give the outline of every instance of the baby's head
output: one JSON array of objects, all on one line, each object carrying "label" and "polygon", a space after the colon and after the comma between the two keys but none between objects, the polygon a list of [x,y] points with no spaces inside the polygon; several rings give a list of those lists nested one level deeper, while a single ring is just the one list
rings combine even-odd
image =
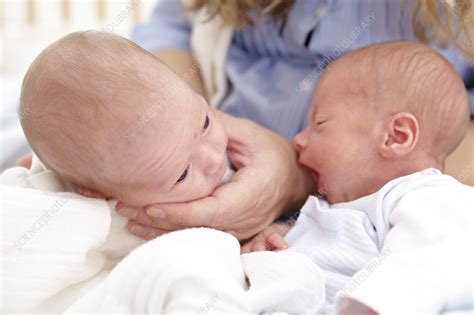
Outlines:
[{"label": "baby's head", "polygon": [[458,145],[464,137],[469,120],[469,100],[462,80],[447,60],[428,46],[411,42],[391,42],[365,47],[339,58],[321,76],[314,91],[307,128],[295,137],[294,143],[300,154],[300,162],[311,170],[318,183],[317,192],[324,195],[330,203],[349,201],[375,192],[392,179],[431,167],[443,169],[445,159]]},{"label": "baby's head", "polygon": [[89,31],[70,34],[51,45],[40,54],[30,67],[23,82],[20,105],[21,124],[32,149],[44,164],[59,174],[61,178],[77,185],[90,188],[121,200],[129,205],[138,206],[161,202],[175,202],[191,200],[209,195],[221,181],[227,166],[226,157],[227,136],[216,112],[211,109],[203,98],[195,92],[171,70],[154,56],[126,39],[111,34]]}]

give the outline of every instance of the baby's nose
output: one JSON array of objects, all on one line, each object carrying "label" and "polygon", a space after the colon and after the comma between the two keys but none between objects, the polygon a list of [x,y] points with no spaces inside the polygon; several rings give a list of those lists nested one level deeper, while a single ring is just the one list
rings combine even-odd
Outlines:
[{"label": "baby's nose", "polygon": [[201,158],[203,162],[203,169],[204,175],[209,176],[215,174],[219,169],[224,161],[223,158],[223,153],[219,150],[210,145],[206,145],[201,152]]},{"label": "baby's nose", "polygon": [[298,154],[300,154],[303,149],[307,146],[307,138],[308,140],[307,132],[307,128],[296,135],[293,140],[293,145]]}]

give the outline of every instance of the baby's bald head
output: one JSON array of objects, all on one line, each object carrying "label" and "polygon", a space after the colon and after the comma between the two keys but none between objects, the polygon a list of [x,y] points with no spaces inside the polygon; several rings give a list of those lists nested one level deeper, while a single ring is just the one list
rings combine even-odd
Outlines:
[{"label": "baby's bald head", "polygon": [[134,150],[139,145],[140,137],[136,137],[131,141],[129,129],[153,108],[153,114],[162,114],[163,104],[167,100],[161,100],[159,90],[165,87],[169,93],[168,79],[175,74],[150,54],[126,39],[110,34],[91,31],[73,33],[52,44],[38,56],[29,69],[24,79],[21,95],[20,108],[21,123],[27,138],[33,150],[46,165],[58,173],[62,178],[83,186],[92,188],[114,196],[126,180],[117,175],[128,176],[126,164],[137,156]]},{"label": "baby's bald head", "polygon": [[299,153],[299,162],[312,171],[317,183],[317,192],[325,196],[330,203],[350,201],[374,193],[391,180],[430,168],[443,168],[444,160],[463,139],[469,120],[467,93],[462,81],[449,63],[433,49],[420,44],[409,42],[390,42],[368,46],[347,54],[332,63],[319,79],[313,95],[308,127],[295,137],[295,146]]},{"label": "baby's bald head", "polygon": [[415,116],[419,125],[419,137],[416,149],[427,154],[436,161],[438,165],[443,165],[445,159],[460,143],[464,137],[469,121],[469,100],[464,83],[454,68],[446,59],[433,49],[425,45],[406,41],[398,41],[373,45],[358,50],[343,57],[335,63],[335,67],[356,73],[358,77],[354,82],[362,93],[366,93],[370,100],[368,105],[378,114],[394,114],[398,112],[406,112]]}]

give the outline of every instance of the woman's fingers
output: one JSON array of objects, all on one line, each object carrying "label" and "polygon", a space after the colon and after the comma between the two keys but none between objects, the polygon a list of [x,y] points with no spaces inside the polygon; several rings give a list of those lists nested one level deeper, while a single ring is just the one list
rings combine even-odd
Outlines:
[{"label": "woman's fingers", "polygon": [[[256,196],[250,195],[251,190],[246,183],[241,181],[238,176],[234,175],[234,180],[217,188],[211,196],[192,201],[180,203],[172,203],[157,205],[151,205],[146,208],[148,215],[155,218],[155,222],[159,228],[169,228],[174,229],[193,226],[207,226],[219,229],[227,230],[233,234],[232,230],[238,222],[236,219],[238,214],[237,209],[249,209],[244,206],[250,201],[253,205]],[[246,235],[247,238],[255,234],[255,232]]]},{"label": "woman's fingers", "polygon": [[[219,187],[211,196],[189,202],[161,204],[153,205],[146,207],[146,213],[140,210],[132,216],[126,216],[146,225],[150,225],[161,229],[174,230],[192,226],[207,226],[227,231],[240,239],[246,239],[262,230],[267,226],[279,215],[280,211],[275,211],[275,202],[281,203],[285,201],[279,187],[275,187],[273,179],[275,175],[271,176],[272,169],[260,169],[259,165],[252,167],[245,167],[238,170],[231,179],[231,181]],[[277,208],[283,208],[280,203]]]},{"label": "woman's fingers", "polygon": [[168,222],[159,218],[156,218],[148,215],[145,208],[135,208],[129,207],[122,205],[117,204],[116,209],[117,213],[121,216],[125,217],[138,223],[142,225],[148,226],[152,228],[156,228],[166,230],[175,230],[182,229],[184,226],[179,226]]},{"label": "woman's fingers", "polygon": [[218,204],[219,202],[215,196],[210,196],[190,202],[161,204],[153,205],[143,208],[134,208],[126,206],[119,202],[116,206],[116,210],[118,214],[141,224],[160,229],[169,230],[176,230],[193,226],[218,226],[216,220],[220,216],[216,214],[225,211],[224,207]]},{"label": "woman's fingers", "polygon": [[146,240],[151,240],[157,237],[169,232],[169,231],[151,227],[149,226],[143,225],[135,221],[131,220],[127,223],[127,228],[130,233],[138,237],[142,238]]},{"label": "woman's fingers", "polygon": [[259,200],[263,189],[260,185],[265,183],[255,179],[257,176],[248,174],[244,176],[238,176],[240,171],[235,174],[232,181],[221,186],[214,192],[212,196],[185,203],[154,205],[147,208],[147,214],[156,218],[155,223],[159,228],[165,228],[174,229],[192,226],[207,226],[224,230],[234,235],[239,239],[246,239],[260,231],[275,219],[275,214],[268,213],[268,209],[259,209]]},{"label": "woman's fingers", "polygon": [[83,195],[83,196],[91,198],[103,198],[110,199],[110,197],[96,190],[89,188],[80,186],[76,186],[75,190],[77,194]]},{"label": "woman's fingers", "polygon": [[173,203],[153,205],[146,207],[146,211],[147,215],[154,218],[155,226],[162,228],[164,227],[174,229],[193,226],[207,226],[218,227],[222,225],[219,219],[219,214],[228,211],[228,210],[216,196],[213,195],[189,202],[177,203]]}]

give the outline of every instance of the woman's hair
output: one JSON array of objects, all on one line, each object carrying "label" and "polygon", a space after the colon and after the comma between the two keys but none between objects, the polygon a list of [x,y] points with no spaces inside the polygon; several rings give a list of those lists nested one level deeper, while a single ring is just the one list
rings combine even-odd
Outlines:
[{"label": "woman's hair", "polygon": [[448,43],[452,43],[466,55],[470,60],[474,60],[474,2],[471,0],[443,0],[439,1],[433,0],[416,0],[413,10],[412,21],[414,33],[418,39],[426,43],[433,43],[441,47],[447,47]]},{"label": "woman's hair", "polygon": [[284,20],[293,5],[294,0],[213,0],[194,0],[194,3],[187,8],[193,11],[198,10],[206,6],[211,20],[216,14],[221,16],[225,23],[234,27],[239,28],[246,24],[251,25],[255,25],[256,19],[261,16],[266,15],[271,16],[274,20],[282,19]]},{"label": "woman's hair", "polygon": [[[426,43],[433,43],[445,48],[450,41],[470,59],[474,60],[474,4],[472,0],[413,0],[414,5],[412,19],[414,33],[419,40]],[[266,15],[276,20],[280,19],[285,20],[295,0],[194,0],[193,4],[187,8],[192,11],[198,10],[204,7],[208,10],[210,20],[216,15],[220,15],[227,24],[240,29],[244,25],[255,25],[259,17]]]}]

